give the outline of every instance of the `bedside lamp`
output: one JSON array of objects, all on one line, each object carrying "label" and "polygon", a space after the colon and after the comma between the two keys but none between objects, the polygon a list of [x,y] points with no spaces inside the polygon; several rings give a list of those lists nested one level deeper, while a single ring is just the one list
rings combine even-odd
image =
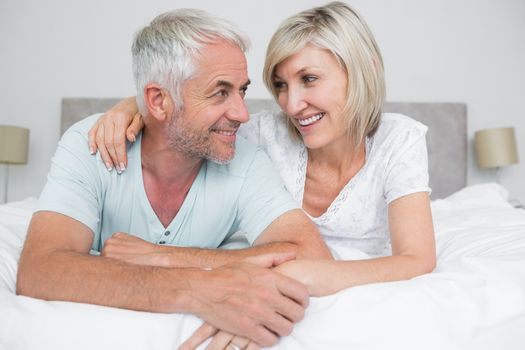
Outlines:
[{"label": "bedside lamp", "polygon": [[519,163],[514,128],[508,127],[510,128],[499,128],[482,130],[475,133],[475,145],[477,156],[477,160],[479,168],[497,168],[509,165]]},{"label": "bedside lamp", "polygon": [[3,203],[7,202],[7,197],[9,174],[9,164],[27,164],[28,155],[29,133],[29,129],[14,126],[4,125],[0,125],[0,163],[4,164],[4,199]]},{"label": "bedside lamp", "polygon": [[518,163],[519,162],[514,128],[509,127],[507,128],[498,128],[482,130],[475,133],[475,146],[478,166],[483,169],[492,168],[497,168],[497,173],[498,181],[499,183],[499,168],[505,166]]}]

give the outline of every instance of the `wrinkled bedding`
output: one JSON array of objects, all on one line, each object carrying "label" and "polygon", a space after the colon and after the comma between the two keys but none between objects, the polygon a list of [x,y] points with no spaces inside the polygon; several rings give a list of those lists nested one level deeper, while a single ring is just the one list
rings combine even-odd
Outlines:
[{"label": "wrinkled bedding", "polygon": [[[443,200],[433,201],[432,206],[437,241],[438,263],[434,272],[406,281],[372,284],[350,288],[332,296],[312,299],[304,320],[297,324],[291,336],[282,339],[275,349],[463,349],[525,349],[525,210],[513,208],[507,201],[508,195],[505,189],[496,184],[484,184],[466,188]],[[192,315],[147,313],[69,302],[51,302],[15,295],[17,263],[36,199],[28,199],[23,201],[0,206],[0,349],[174,349],[200,325],[201,321]],[[359,256],[359,252],[335,248],[341,258],[351,259]]]}]

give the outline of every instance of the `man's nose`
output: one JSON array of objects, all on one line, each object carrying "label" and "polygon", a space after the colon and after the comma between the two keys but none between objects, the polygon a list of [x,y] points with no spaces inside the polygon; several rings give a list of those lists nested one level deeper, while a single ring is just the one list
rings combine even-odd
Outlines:
[{"label": "man's nose", "polygon": [[240,122],[241,123],[246,123],[249,119],[249,115],[246,104],[244,99],[241,95],[237,95],[232,97],[230,106],[228,108],[227,115],[228,119]]}]

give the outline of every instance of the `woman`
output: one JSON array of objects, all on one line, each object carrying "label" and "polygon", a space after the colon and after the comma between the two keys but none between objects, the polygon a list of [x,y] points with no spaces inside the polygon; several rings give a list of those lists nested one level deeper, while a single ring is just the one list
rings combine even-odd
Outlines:
[{"label": "woman", "polygon": [[[314,296],[328,295],[349,287],[369,283],[407,279],[432,271],[435,266],[435,246],[429,197],[425,126],[405,116],[381,113],[385,94],[383,62],[373,35],[359,15],[343,2],[333,2],[326,5],[301,12],[285,20],[276,31],[268,46],[264,71],[264,81],[284,113],[262,112],[254,116],[240,130],[241,135],[265,148],[284,180],[286,187],[318,226],[326,241],[336,254],[346,250],[339,247],[355,248],[364,253],[365,259],[344,260],[344,253],[339,255],[340,260],[295,260],[277,267],[280,271],[303,282]],[[136,113],[134,101],[127,98],[99,121],[90,135],[92,152],[97,145],[105,161],[121,159],[116,153],[114,144],[94,143],[96,132],[101,137],[107,131],[108,139],[123,138],[126,126]],[[142,126],[139,118],[135,118],[127,134],[130,142]],[[233,336],[221,332],[213,342],[227,345]],[[199,335],[211,335],[212,328],[205,325]],[[235,344],[247,345],[247,341],[236,337]],[[117,161],[119,167],[124,168],[125,162]]]}]

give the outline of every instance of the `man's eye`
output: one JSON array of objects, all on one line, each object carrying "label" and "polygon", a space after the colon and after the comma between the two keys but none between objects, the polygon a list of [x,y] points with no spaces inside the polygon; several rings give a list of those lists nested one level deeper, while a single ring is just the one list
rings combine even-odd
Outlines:
[{"label": "man's eye", "polygon": [[240,89],[240,93],[243,98],[245,96],[248,89],[248,87],[244,87]]},{"label": "man's eye", "polygon": [[302,77],[303,82],[306,83],[310,83],[316,81],[318,78],[314,76],[310,75],[306,75]]},{"label": "man's eye", "polygon": [[227,97],[228,95],[228,91],[224,89],[223,89],[219,91],[214,94],[214,96],[221,97]]}]

